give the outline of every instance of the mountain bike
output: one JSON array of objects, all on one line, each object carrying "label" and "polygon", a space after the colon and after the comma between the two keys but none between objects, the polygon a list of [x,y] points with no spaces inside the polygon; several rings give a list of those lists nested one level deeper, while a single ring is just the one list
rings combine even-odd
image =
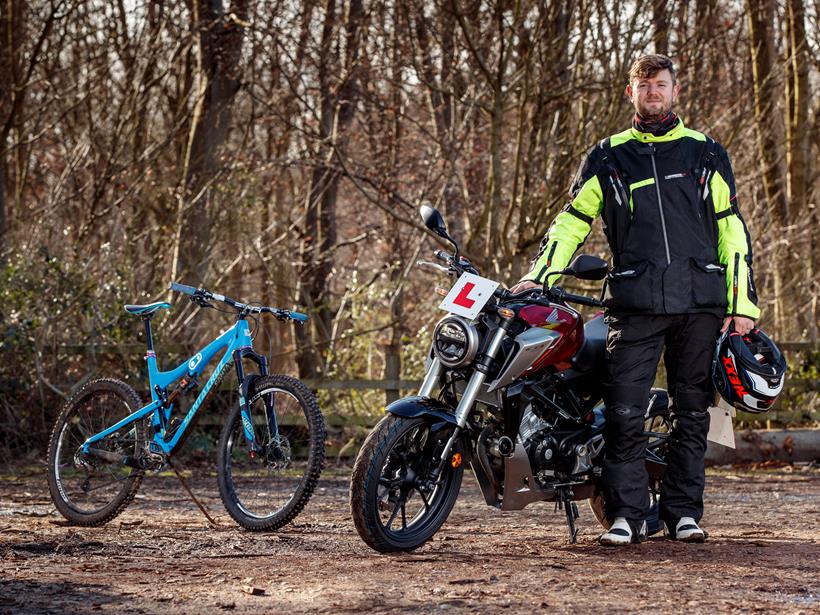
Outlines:
[{"label": "mountain bike", "polygon": [[[166,302],[125,306],[126,311],[143,319],[147,346],[146,356],[151,402],[145,405],[132,387],[119,379],[103,378],[88,382],[65,403],[56,420],[48,448],[48,484],[56,509],[70,522],[85,526],[99,526],[117,517],[133,499],[146,471],[160,471],[183,444],[200,410],[204,407],[232,365],[238,379],[238,402],[229,413],[218,442],[217,467],[219,494],[229,514],[240,526],[250,530],[272,530],[287,524],[303,509],[314,491],[324,463],[324,422],[315,395],[300,381],[290,376],[268,374],[267,357],[255,352],[248,318],[257,321],[260,314],[271,314],[279,320],[301,323],[309,318],[304,314],[284,309],[243,303],[207,290],[174,283],[170,289],[190,296],[190,300],[200,307],[214,307],[217,302],[228,306],[236,318],[236,323],[195,354],[170,371],[160,371],[152,337],[151,320],[158,311],[172,307]],[[208,364],[224,349],[217,365],[186,412],[182,410],[184,398],[192,396]],[[255,363],[259,373],[245,373],[244,362]]]}]

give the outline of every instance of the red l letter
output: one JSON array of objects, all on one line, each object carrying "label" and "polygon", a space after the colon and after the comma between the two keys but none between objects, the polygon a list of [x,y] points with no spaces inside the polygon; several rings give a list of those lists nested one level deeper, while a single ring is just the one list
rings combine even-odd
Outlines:
[{"label": "red l letter", "polygon": [[475,286],[475,283],[467,282],[463,288],[455,298],[452,302],[456,305],[469,309],[475,304],[475,300],[469,298],[469,295]]}]

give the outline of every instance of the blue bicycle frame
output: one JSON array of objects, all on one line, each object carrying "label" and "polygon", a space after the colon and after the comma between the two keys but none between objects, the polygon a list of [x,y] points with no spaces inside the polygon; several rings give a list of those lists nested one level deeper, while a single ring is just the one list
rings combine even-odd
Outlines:
[{"label": "blue bicycle frame", "polygon": [[[234,326],[225,331],[215,340],[173,370],[163,372],[158,369],[156,357],[150,335],[150,319],[146,319],[146,329],[149,347],[146,357],[152,401],[137,411],[108,428],[90,437],[82,444],[82,453],[87,454],[99,454],[107,452],[94,449],[93,445],[131,424],[152,415],[151,421],[153,434],[149,445],[150,451],[170,455],[179,446],[189,425],[211,390],[220,380],[231,364],[235,364],[240,385],[240,401],[244,434],[252,451],[256,451],[255,436],[247,402],[247,393],[252,378],[245,378],[242,361],[246,356],[258,364],[261,376],[267,375],[267,362],[265,357],[254,352],[247,321],[241,316]],[[181,422],[172,432],[168,431],[173,405],[168,403],[169,397],[166,393],[171,385],[183,379],[194,381],[199,377],[212,359],[224,348],[224,353],[212,374]],[[267,412],[272,436],[278,440],[278,428],[273,407],[268,407]],[[122,459],[123,463],[132,466],[131,459]],[[266,404],[270,406],[271,402],[266,399]]]}]

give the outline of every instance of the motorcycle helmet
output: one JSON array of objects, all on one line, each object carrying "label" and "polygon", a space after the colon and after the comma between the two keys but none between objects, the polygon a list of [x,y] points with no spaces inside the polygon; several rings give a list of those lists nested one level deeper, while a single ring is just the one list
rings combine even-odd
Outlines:
[{"label": "motorcycle helmet", "polygon": [[787,364],[781,352],[774,342],[761,330],[756,328],[744,336],[729,328],[718,340],[712,367],[712,379],[715,387],[723,399],[738,410],[754,413],[764,413],[772,407],[783,387]]}]

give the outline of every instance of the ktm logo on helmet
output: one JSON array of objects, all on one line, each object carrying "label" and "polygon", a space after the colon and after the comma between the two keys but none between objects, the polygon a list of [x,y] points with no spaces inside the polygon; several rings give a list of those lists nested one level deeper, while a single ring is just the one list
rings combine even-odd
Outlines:
[{"label": "ktm logo on helmet", "polygon": [[748,394],[741,382],[737,373],[733,360],[728,356],[723,356],[722,359],[730,383],[738,395],[742,397]]}]

